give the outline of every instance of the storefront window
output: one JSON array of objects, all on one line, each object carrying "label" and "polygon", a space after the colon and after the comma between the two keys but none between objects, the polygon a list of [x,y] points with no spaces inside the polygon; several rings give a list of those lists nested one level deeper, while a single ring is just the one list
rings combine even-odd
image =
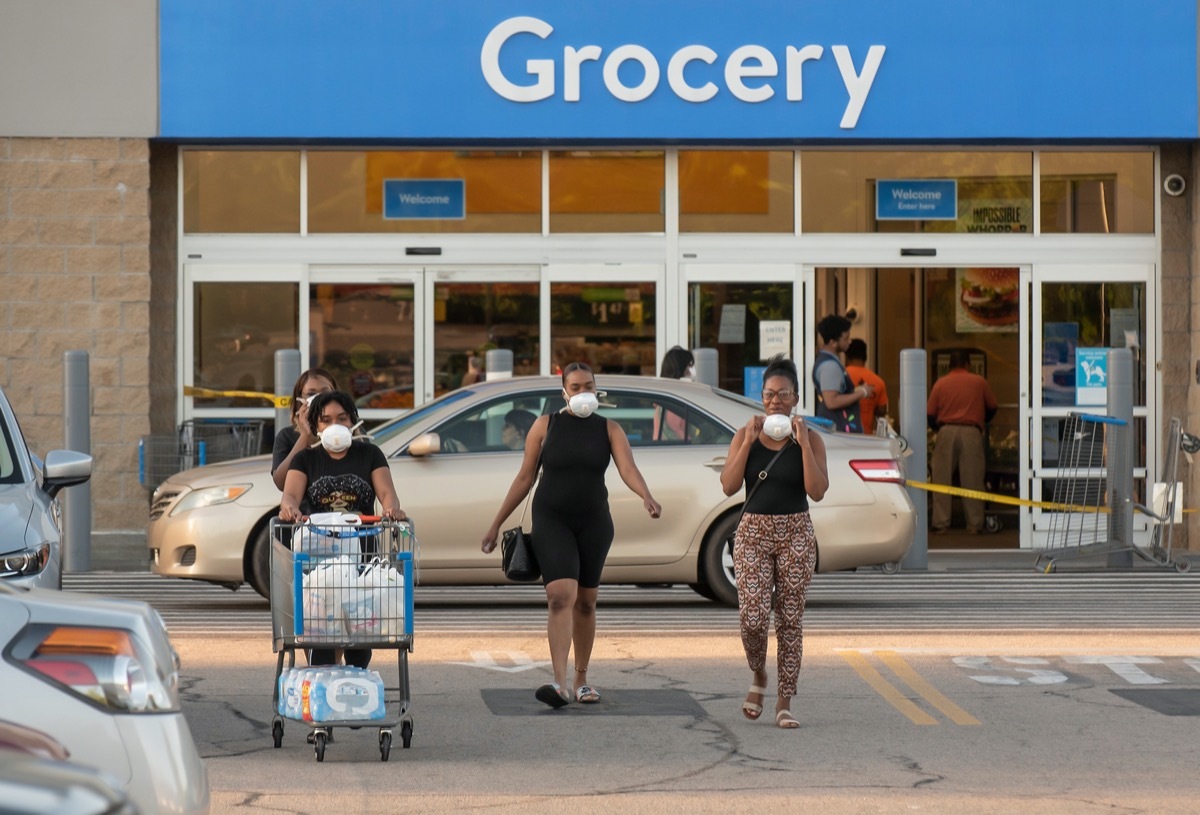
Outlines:
[{"label": "storefront window", "polygon": [[654,284],[612,281],[593,283],[556,283],[551,285],[551,315],[552,363],[558,370],[575,360],[588,363],[596,374],[627,374],[653,376],[656,372],[656,344],[655,333],[656,297]]},{"label": "storefront window", "polygon": [[541,182],[542,160],[540,151],[313,151],[308,152],[308,230],[312,233],[409,232],[462,233],[541,233]]},{"label": "storefront window", "polygon": [[463,377],[469,373],[469,359],[474,355],[482,366],[490,349],[510,349],[513,353],[513,376],[534,375],[539,374],[539,283],[504,283],[437,283],[434,292],[434,334],[435,396],[469,383]]},{"label": "storefront window", "polygon": [[213,151],[185,150],[183,154],[184,188],[184,232],[190,233],[298,233],[300,229],[300,151]]},{"label": "storefront window", "polygon": [[[1033,233],[1031,152],[815,151],[801,152],[802,191],[801,230],[807,233]],[[954,182],[956,200],[944,199],[944,205],[930,212],[936,219],[881,220],[876,217],[877,182],[884,181],[902,182],[927,180]]]},{"label": "storefront window", "polygon": [[587,151],[551,152],[549,159],[550,209],[550,231],[582,233],[605,232],[663,232],[665,228],[665,154],[660,151],[599,152]]},{"label": "storefront window", "polygon": [[1040,152],[1041,231],[1045,233],[1125,233],[1152,234],[1154,230],[1155,185],[1153,152],[1148,151],[1135,152],[1082,153],[1074,152]]},{"label": "storefront window", "polygon": [[794,343],[793,322],[793,286],[786,283],[692,283],[688,289],[688,335],[693,347],[710,347],[718,350],[718,387],[760,399],[762,374],[768,358],[783,351],[790,357]]},{"label": "storefront window", "polygon": [[414,407],[414,287],[410,284],[347,285],[340,284],[314,284],[310,290],[310,365],[327,369],[337,377],[339,388],[352,394],[360,408],[396,409]]},{"label": "storefront window", "polygon": [[679,152],[680,232],[713,232],[726,233],[769,232],[792,233],[794,229],[794,180],[793,153],[789,151],[686,151]]},{"label": "storefront window", "polygon": [[[196,283],[194,289],[194,357],[192,381],[196,387],[220,391],[246,391],[275,393],[274,354],[276,350],[298,347],[299,316],[298,311],[298,285],[290,283],[219,282],[215,283]],[[267,401],[238,397],[195,397],[196,407],[271,407]]]}]

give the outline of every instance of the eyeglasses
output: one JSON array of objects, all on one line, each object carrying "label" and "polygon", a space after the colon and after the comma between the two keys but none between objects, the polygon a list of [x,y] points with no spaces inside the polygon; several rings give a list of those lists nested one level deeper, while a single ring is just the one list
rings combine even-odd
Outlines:
[{"label": "eyeglasses", "polygon": [[764,402],[769,402],[778,397],[782,400],[786,401],[797,395],[795,391],[789,390],[781,390],[777,391],[771,390],[763,390],[761,394]]}]

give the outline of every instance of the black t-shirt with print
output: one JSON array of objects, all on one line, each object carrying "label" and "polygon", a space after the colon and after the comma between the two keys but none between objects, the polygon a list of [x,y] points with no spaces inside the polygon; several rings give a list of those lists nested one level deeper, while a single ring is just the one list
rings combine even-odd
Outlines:
[{"label": "black t-shirt with print", "polygon": [[322,448],[310,448],[302,451],[293,458],[290,469],[304,472],[307,477],[305,498],[312,513],[343,512],[374,515],[376,496],[370,475],[375,469],[387,467],[386,458],[380,449],[370,442],[355,441],[342,459],[334,459]]}]

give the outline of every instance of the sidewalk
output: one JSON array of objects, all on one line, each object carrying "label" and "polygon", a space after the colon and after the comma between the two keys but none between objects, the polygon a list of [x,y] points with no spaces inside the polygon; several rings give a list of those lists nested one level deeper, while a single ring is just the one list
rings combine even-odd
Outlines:
[{"label": "sidewalk", "polygon": [[[953,548],[929,550],[927,571],[932,572],[1004,570],[1033,570],[1036,552],[1011,548],[998,549]],[[93,532],[91,544],[90,571],[148,571],[148,557],[144,532]],[[1063,568],[1082,568],[1103,566],[1103,558],[1092,557],[1063,562]],[[1159,568],[1135,558],[1135,569],[1141,565]]]}]

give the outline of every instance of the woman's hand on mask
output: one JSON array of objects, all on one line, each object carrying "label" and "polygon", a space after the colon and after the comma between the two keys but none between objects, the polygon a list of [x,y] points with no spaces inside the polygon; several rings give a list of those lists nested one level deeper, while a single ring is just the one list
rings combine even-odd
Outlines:
[{"label": "woman's hand on mask", "polygon": [[793,434],[797,442],[802,445],[808,443],[807,427],[802,417],[798,416],[792,416],[792,426]]},{"label": "woman's hand on mask", "polygon": [[651,497],[647,496],[644,500],[644,506],[651,518],[656,519],[661,516],[661,505]]},{"label": "woman's hand on mask", "polygon": [[756,415],[749,420],[745,426],[746,434],[743,440],[743,444],[748,447],[757,439],[762,432],[766,416]]}]

